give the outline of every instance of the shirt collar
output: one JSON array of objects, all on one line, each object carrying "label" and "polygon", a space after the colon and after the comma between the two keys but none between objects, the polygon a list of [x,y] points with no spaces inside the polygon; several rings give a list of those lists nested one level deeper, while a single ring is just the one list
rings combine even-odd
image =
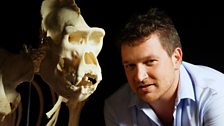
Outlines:
[{"label": "shirt collar", "polygon": [[182,64],[180,67],[180,77],[178,89],[177,95],[177,99],[176,103],[178,104],[179,103],[181,99],[193,99],[191,100],[195,101],[194,92],[193,83],[189,73]]}]

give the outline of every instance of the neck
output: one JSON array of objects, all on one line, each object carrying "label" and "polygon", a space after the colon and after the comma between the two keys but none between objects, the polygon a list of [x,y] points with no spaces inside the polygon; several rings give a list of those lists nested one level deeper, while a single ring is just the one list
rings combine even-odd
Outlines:
[{"label": "neck", "polygon": [[169,99],[165,100],[161,100],[155,103],[149,105],[153,108],[153,109],[157,116],[163,124],[166,124],[168,126],[172,126],[173,122],[173,114],[175,103],[175,96],[177,95],[173,95],[173,97],[172,97],[168,100]]},{"label": "neck", "polygon": [[175,102],[177,95],[177,91],[179,79],[179,74],[177,78],[174,82],[170,88],[159,100],[152,103],[150,103],[150,105],[153,109],[157,116],[158,116],[162,123],[167,125],[167,124],[169,125],[167,126],[172,125],[173,121],[173,114],[175,103]]}]

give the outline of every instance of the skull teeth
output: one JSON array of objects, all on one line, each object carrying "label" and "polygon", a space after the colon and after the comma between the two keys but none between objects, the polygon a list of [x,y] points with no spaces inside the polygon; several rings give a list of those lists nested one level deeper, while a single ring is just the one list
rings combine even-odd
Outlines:
[{"label": "skull teeth", "polygon": [[73,73],[71,73],[65,77],[66,83],[67,81],[68,86],[71,90],[76,91],[81,88],[82,93],[83,95],[91,93],[93,93],[95,89],[94,83],[95,85],[97,81],[96,80],[96,75],[94,75],[90,73],[85,74],[83,78],[82,76],[82,80],[79,82],[75,81],[76,75]]},{"label": "skull teeth", "polygon": [[76,85],[76,74],[75,73],[72,73],[68,74],[65,78],[65,80],[69,81],[72,85]]},{"label": "skull teeth", "polygon": [[[96,69],[93,69],[93,71],[89,69],[86,70],[87,67],[96,68],[94,67],[96,66],[92,67],[93,64],[87,64],[90,66],[86,66],[85,65],[80,68],[81,71],[82,69],[82,72],[79,72],[79,66],[75,64],[70,60],[64,58],[60,58],[59,62],[57,65],[57,70],[59,73],[63,78],[66,83],[67,88],[73,91],[75,91],[80,90],[82,95],[85,96],[86,96],[93,93],[94,92],[97,85],[98,80],[97,79],[97,74],[94,72],[92,72]],[[84,67],[85,69],[83,69]]]},{"label": "skull teeth", "polygon": [[81,94],[84,95],[88,95],[93,93],[94,91],[94,87],[92,86],[88,87],[90,86],[86,87],[88,86],[81,86]]},{"label": "skull teeth", "polygon": [[96,82],[96,75],[88,73],[84,76],[84,80],[90,83],[95,84]]}]

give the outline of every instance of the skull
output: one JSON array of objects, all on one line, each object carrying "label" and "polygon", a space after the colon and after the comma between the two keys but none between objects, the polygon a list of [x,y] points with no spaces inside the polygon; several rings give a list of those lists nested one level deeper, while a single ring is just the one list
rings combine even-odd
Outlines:
[{"label": "skull", "polygon": [[[42,4],[42,9],[41,9],[43,20],[42,18],[42,22],[43,30],[46,32],[47,40],[49,43],[49,49],[46,55],[41,64],[39,72],[44,81],[48,83],[58,94],[68,99],[78,95],[78,101],[82,101],[88,98],[96,89],[101,80],[102,80],[101,69],[97,59],[97,57],[102,48],[103,42],[103,38],[106,32],[101,28],[93,27],[89,27],[80,13],[79,9],[74,2],[73,6],[65,7],[66,3],[56,6],[53,0],[45,0]],[[66,0],[62,2],[67,2],[70,0]]]}]

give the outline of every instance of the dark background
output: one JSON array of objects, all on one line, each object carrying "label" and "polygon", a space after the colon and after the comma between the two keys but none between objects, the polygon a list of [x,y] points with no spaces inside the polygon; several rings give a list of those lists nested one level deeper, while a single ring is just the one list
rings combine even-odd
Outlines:
[{"label": "dark background", "polygon": [[[96,126],[104,126],[103,113],[103,103],[105,98],[106,98],[126,81],[120,61],[120,57],[114,44],[117,39],[117,34],[126,21],[133,13],[145,12],[148,8],[156,6],[165,9],[172,18],[180,35],[183,47],[184,56],[184,60],[195,64],[199,64],[209,66],[224,72],[223,63],[224,65],[223,57],[224,51],[223,47],[224,21],[224,17],[222,4],[212,1],[208,2],[182,1],[177,2],[171,1],[166,2],[155,0],[122,0],[76,0],[76,2],[81,9],[81,13],[87,23],[91,27],[102,27],[106,32],[103,48],[99,54],[98,59],[102,69],[103,80],[98,86],[97,90],[89,98],[82,111],[80,121],[80,126],[86,126],[90,124]],[[34,48],[38,46],[40,40],[39,36],[41,19],[39,11],[42,0],[24,0],[22,1],[8,1],[1,4],[1,47],[12,52],[17,53],[22,49],[22,44],[26,44],[31,46]],[[23,84],[20,88],[24,104],[24,117],[22,120],[23,125],[27,124],[34,125],[37,112],[39,106],[35,103],[39,100],[37,99],[34,90],[32,96],[35,100],[31,100],[30,118],[27,122],[27,108],[28,94],[29,87]],[[49,95],[49,90],[46,84],[41,84],[41,86],[45,96],[45,108],[46,112],[50,110],[52,106]],[[58,121],[58,126],[67,126],[67,109],[62,105]],[[43,83],[39,77],[34,77],[39,83]],[[43,124],[47,122],[43,116]]]}]

